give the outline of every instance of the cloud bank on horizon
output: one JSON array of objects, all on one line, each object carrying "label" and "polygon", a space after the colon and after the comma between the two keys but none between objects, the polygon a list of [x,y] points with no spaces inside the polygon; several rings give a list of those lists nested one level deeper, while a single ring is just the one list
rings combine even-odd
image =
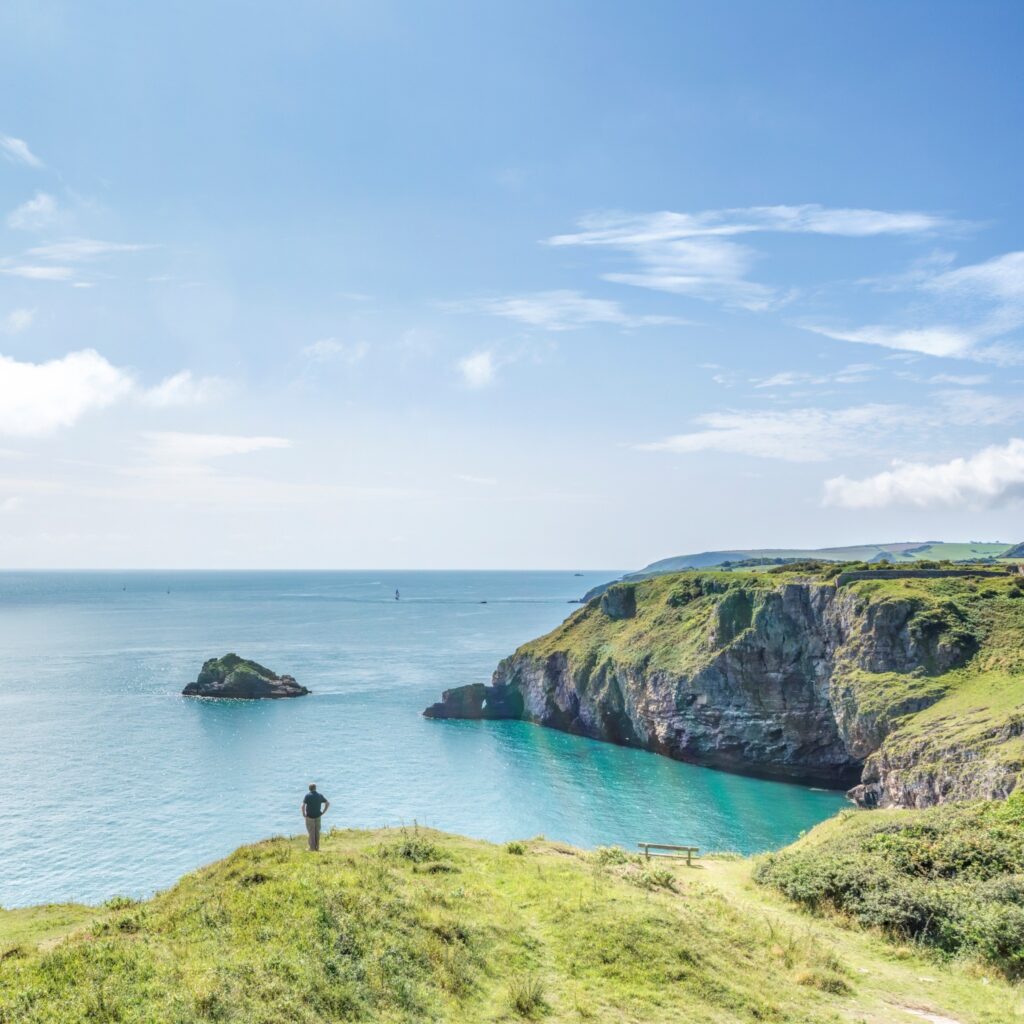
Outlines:
[{"label": "cloud bank on horizon", "polygon": [[[243,27],[218,10],[87,12],[18,0],[0,15],[0,88],[24,98],[16,113],[0,108],[0,509],[5,513],[0,565],[636,566],[681,549],[868,541],[877,536],[997,535],[1014,542],[1024,488],[1024,213],[1013,173],[1022,151],[1020,89],[980,53],[1016,55],[1024,14],[1010,3],[940,13],[933,38],[921,37],[913,11],[866,12],[855,30],[836,11],[699,4],[701,19],[666,5],[662,23],[573,1],[573,22],[532,1],[525,12],[440,10],[415,40],[380,11],[300,12],[291,47],[282,46],[271,12],[258,7]],[[586,25],[588,51],[616,56],[576,66],[534,48],[531,17],[566,44]],[[806,15],[826,44],[809,53],[787,30]],[[384,54],[399,54],[395,97],[374,87]],[[884,56],[912,53],[921,74]],[[132,38],[138,66],[113,44]],[[668,40],[695,39],[682,60]],[[750,41],[735,40],[735,16],[749,28]],[[772,58],[752,41],[777,37]],[[876,51],[866,83],[864,40]],[[62,66],[89,72],[72,83]]]}]

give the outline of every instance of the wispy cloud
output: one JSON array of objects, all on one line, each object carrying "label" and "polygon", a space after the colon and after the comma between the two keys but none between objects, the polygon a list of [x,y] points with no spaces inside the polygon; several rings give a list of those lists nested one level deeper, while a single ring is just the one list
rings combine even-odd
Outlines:
[{"label": "wispy cloud", "polygon": [[456,303],[448,303],[445,307],[456,311],[485,313],[518,321],[530,326],[552,331],[563,331],[577,329],[590,324],[609,324],[627,328],[688,323],[678,317],[659,315],[637,315],[626,313],[618,302],[589,297],[576,290],[552,290],[486,299],[468,300]]},{"label": "wispy cloud", "polygon": [[976,339],[970,332],[955,327],[939,326],[915,329],[900,329],[877,325],[845,330],[818,325],[804,324],[804,328],[818,334],[837,340],[877,346],[897,350],[941,357],[967,357],[975,347]]},{"label": "wispy cloud", "polygon": [[155,245],[138,243],[118,243],[86,238],[74,238],[34,247],[28,250],[28,254],[36,258],[64,262],[82,262],[121,253],[136,252],[152,249]]},{"label": "wispy cloud", "polygon": [[456,370],[460,375],[465,386],[471,389],[481,389],[490,385],[495,381],[498,367],[497,361],[493,352],[489,350],[480,350],[464,357],[457,361]]},{"label": "wispy cloud", "polygon": [[454,479],[467,483],[479,486],[492,487],[498,485],[498,480],[493,477],[482,476],[467,474],[456,474]]},{"label": "wispy cloud", "polygon": [[589,215],[580,221],[580,231],[553,236],[547,240],[549,245],[603,247],[623,252],[640,265],[637,271],[605,273],[605,280],[690,296],[756,311],[776,307],[792,299],[793,293],[747,279],[759,255],[753,248],[730,239],[740,236],[767,232],[830,235],[857,237],[929,233],[950,224],[946,219],[925,213],[833,208],[804,204],[710,210],[694,213],[666,211],[640,214],[606,213]]},{"label": "wispy cloud", "polygon": [[51,226],[58,218],[58,207],[55,197],[39,190],[33,198],[21,204],[9,213],[7,217],[7,225],[13,229],[24,230],[41,230]]},{"label": "wispy cloud", "polygon": [[1024,440],[1015,437],[1004,445],[988,447],[968,457],[959,457],[943,463],[895,461],[892,469],[860,480],[839,476],[826,481],[824,499],[826,505],[858,509],[880,508],[897,504],[925,507],[935,505],[995,505],[1024,498]]},{"label": "wispy cloud", "polygon": [[340,363],[353,367],[364,359],[370,350],[369,344],[364,341],[341,341],[333,337],[316,340],[302,349],[302,355],[310,361],[318,363]]},{"label": "wispy cloud", "polygon": [[635,446],[641,450],[687,454],[710,451],[795,462],[821,461],[852,451],[868,434],[891,430],[895,421],[904,420],[908,413],[902,407],[880,404],[869,404],[843,409],[803,408],[784,411],[729,411],[709,413],[696,417],[695,424],[702,429]]},{"label": "wispy cloud", "polygon": [[110,405],[130,392],[133,385],[129,374],[111,364],[95,350],[89,349],[68,354],[62,358],[40,363],[22,362],[0,355],[0,433],[23,436],[45,435],[74,423],[87,413]]},{"label": "wispy cloud", "polygon": [[18,308],[13,310],[4,318],[2,330],[6,333],[11,334],[16,334],[30,327],[34,319],[35,311],[31,309],[23,308]]},{"label": "wispy cloud", "polygon": [[196,377],[190,370],[183,370],[165,379],[155,386],[141,392],[139,397],[143,404],[156,408],[169,408],[200,404],[218,396],[224,395],[229,389],[228,382],[216,377]]},{"label": "wispy cloud", "polygon": [[69,281],[74,275],[74,269],[64,266],[46,266],[23,264],[22,265],[4,266],[0,267],[0,273],[32,280],[61,281]]},{"label": "wispy cloud", "polygon": [[756,378],[751,381],[757,389],[779,389],[838,384],[849,385],[867,382],[876,368],[871,364],[851,364],[834,372],[828,373],[815,373],[800,371],[783,371],[764,378]]},{"label": "wispy cloud", "polygon": [[143,436],[147,444],[147,452],[154,461],[176,463],[199,463],[228,456],[249,454],[261,451],[291,448],[291,442],[285,438],[274,436],[233,435],[178,432],[147,432]]},{"label": "wispy cloud", "polygon": [[0,500],[0,514],[6,514],[14,512],[21,506],[22,502],[21,496],[13,495]]},{"label": "wispy cloud", "polygon": [[844,455],[860,455],[893,444],[897,437],[904,444],[919,442],[948,427],[994,427],[1024,420],[1024,397],[1005,397],[978,392],[957,390],[935,392],[924,409],[904,404],[871,403],[842,408],[804,407],[785,410],[729,410],[696,416],[694,423],[698,429],[634,446],[641,450],[687,454],[710,451],[794,462],[824,461]]},{"label": "wispy cloud", "polygon": [[14,137],[0,134],[0,152],[9,162],[18,163],[38,169],[44,167],[43,163],[30,149],[28,145],[24,140]]},{"label": "wispy cloud", "polygon": [[[1007,336],[1024,325],[1024,251],[1007,253],[977,264],[951,269],[947,260],[917,267],[912,275],[900,280],[900,285],[915,291],[927,299],[928,307],[923,312],[919,304],[903,315],[906,320],[912,316],[919,322],[909,325],[876,324],[853,328],[805,323],[802,327],[837,340],[867,344],[936,357],[957,358],[1007,365],[1024,362],[1024,352]],[[931,323],[921,323],[927,316]]]}]

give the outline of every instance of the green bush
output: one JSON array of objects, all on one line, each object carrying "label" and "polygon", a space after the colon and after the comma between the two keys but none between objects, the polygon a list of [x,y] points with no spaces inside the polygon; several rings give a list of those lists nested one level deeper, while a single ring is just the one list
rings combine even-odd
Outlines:
[{"label": "green bush", "polygon": [[756,881],[773,886],[792,899],[817,911],[837,910],[856,919],[862,926],[877,928],[902,941],[916,941],[946,953],[974,955],[988,961],[1012,977],[1024,976],[1024,791],[1003,802],[951,804],[920,811],[855,813],[839,821],[823,841],[802,844],[763,859],[755,870]]},{"label": "green bush", "polygon": [[533,1018],[544,1012],[547,1008],[542,981],[535,976],[529,975],[511,979],[509,986],[509,1006],[519,1015],[526,1018]]},{"label": "green bush", "polygon": [[595,862],[600,866],[613,866],[627,863],[639,859],[635,856],[629,854],[619,846],[603,846],[597,848],[592,855]]},{"label": "green bush", "polygon": [[510,841],[505,846],[505,851],[511,855],[521,856],[525,854],[526,849],[523,843],[518,841]]}]

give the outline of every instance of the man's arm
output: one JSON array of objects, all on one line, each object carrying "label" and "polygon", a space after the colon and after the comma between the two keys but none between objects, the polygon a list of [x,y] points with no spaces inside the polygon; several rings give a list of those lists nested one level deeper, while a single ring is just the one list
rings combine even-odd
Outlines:
[{"label": "man's arm", "polygon": [[304,798],[301,804],[301,812],[303,817],[307,817],[307,804]]},{"label": "man's arm", "polygon": [[330,806],[330,802],[325,798],[323,798],[323,804],[322,813],[326,813]]}]

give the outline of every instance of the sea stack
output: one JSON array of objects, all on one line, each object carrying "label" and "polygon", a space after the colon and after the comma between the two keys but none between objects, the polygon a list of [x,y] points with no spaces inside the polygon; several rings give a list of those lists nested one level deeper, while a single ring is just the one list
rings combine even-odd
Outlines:
[{"label": "sea stack", "polygon": [[209,659],[204,663],[196,681],[189,683],[181,693],[186,696],[226,699],[275,699],[301,696],[311,693],[309,689],[301,685],[290,675],[278,675],[266,667],[231,652],[222,657]]}]

